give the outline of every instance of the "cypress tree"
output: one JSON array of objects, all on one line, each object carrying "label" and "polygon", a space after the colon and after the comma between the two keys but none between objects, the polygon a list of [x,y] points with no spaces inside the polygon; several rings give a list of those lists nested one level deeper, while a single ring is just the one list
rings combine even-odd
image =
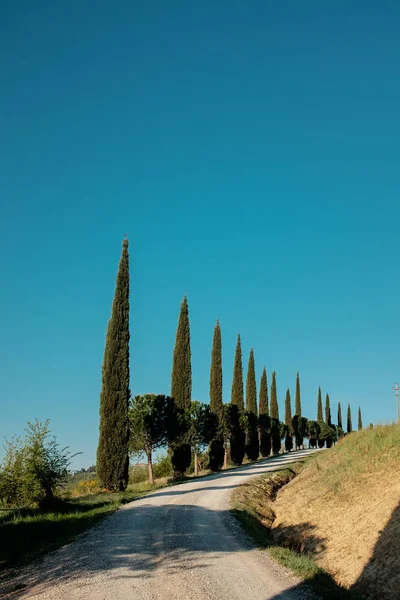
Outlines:
[{"label": "cypress tree", "polygon": [[326,394],[325,410],[325,414],[326,418],[325,417],[326,422],[330,427],[331,425],[331,418],[330,401],[329,394]]},{"label": "cypress tree", "polygon": [[237,406],[240,413],[244,411],[244,403],[243,380],[242,358],[241,341],[240,334],[238,334],[235,356],[234,365],[234,369],[232,386],[231,397],[231,403]]},{"label": "cypress tree", "polygon": [[216,471],[220,470],[223,464],[224,458],[224,444],[222,430],[223,395],[222,392],[222,350],[221,331],[219,321],[217,321],[214,331],[211,359],[210,376],[210,410],[216,417],[218,421],[217,434],[215,438],[211,440],[209,448],[209,460],[211,470]]},{"label": "cypress tree", "polygon": [[210,377],[210,408],[212,412],[218,415],[220,420],[222,417],[223,404],[222,383],[223,382],[222,375],[222,350],[221,331],[219,321],[217,321],[214,330],[211,358]]},{"label": "cypress tree", "polygon": [[246,383],[246,411],[255,414],[257,417],[257,402],[256,383],[255,370],[254,353],[252,348],[249,355],[248,369]]},{"label": "cypress tree", "polygon": [[245,452],[245,431],[243,427],[242,417],[244,410],[243,374],[242,365],[242,355],[240,334],[238,334],[234,363],[234,368],[231,395],[231,407],[229,410],[231,425],[230,430],[230,440],[231,460],[237,465],[242,464]]},{"label": "cypress tree", "polygon": [[130,375],[129,366],[129,266],[128,239],[123,239],[122,253],[118,269],[111,317],[108,324],[102,372],[102,387],[100,397],[100,428],[97,452],[97,475],[101,486],[113,491],[125,491],[128,481],[129,457],[129,420],[128,413],[130,393],[129,386]]},{"label": "cypress tree", "polygon": [[362,420],[361,410],[359,406],[358,411],[358,429],[359,431],[363,429]]},{"label": "cypress tree", "polygon": [[272,450],[273,454],[278,454],[280,450],[281,444],[280,430],[279,415],[279,409],[277,399],[276,375],[275,371],[272,374],[270,401],[271,430],[271,438]]},{"label": "cypress tree", "polygon": [[338,428],[342,428],[342,418],[341,405],[339,401],[338,406]]},{"label": "cypress tree", "polygon": [[271,418],[278,419],[279,421],[279,409],[277,399],[276,375],[275,371],[272,374],[271,390],[270,399],[270,414]]},{"label": "cypress tree", "polygon": [[[178,411],[189,411],[191,406],[192,381],[191,362],[190,331],[189,315],[187,299],[185,295],[181,303],[173,357],[173,362],[171,378],[171,396],[174,400],[175,405]],[[183,474],[190,464],[191,460],[191,448],[186,439],[188,434],[189,422],[185,423],[183,419],[180,428],[180,439],[174,441],[171,460],[174,470],[174,477],[176,478]]]},{"label": "cypress tree", "polygon": [[322,422],[323,420],[322,397],[321,399],[321,389],[320,386],[318,392],[317,411],[317,422]]},{"label": "cypress tree", "polygon": [[246,434],[246,455],[251,460],[257,460],[259,453],[258,423],[257,420],[257,394],[256,389],[255,366],[253,349],[251,349],[248,364],[248,369],[246,381],[246,415],[247,419]]},{"label": "cypress tree", "polygon": [[266,370],[265,366],[264,366],[260,382],[259,399],[259,415],[264,414],[269,416],[268,386],[267,383],[267,377]]},{"label": "cypress tree", "polygon": [[271,444],[270,423],[269,410],[268,393],[267,376],[265,366],[262,373],[260,384],[259,401],[259,440],[260,452],[262,457],[268,457],[271,452]]},{"label": "cypress tree", "polygon": [[300,383],[299,372],[297,372],[296,381],[296,386],[295,407],[295,416],[301,416],[301,402],[300,387]]},{"label": "cypress tree", "polygon": [[351,413],[350,404],[348,404],[347,415],[347,433],[351,433],[352,431],[352,424]]},{"label": "cypress tree", "polygon": [[285,445],[286,451],[291,451],[293,447],[292,428],[292,418],[291,403],[290,390],[288,389],[286,393],[285,404],[285,424],[286,428]]},{"label": "cypress tree", "polygon": [[180,313],[177,330],[173,358],[173,363],[171,381],[171,394],[177,407],[186,410],[190,409],[192,386],[191,359],[190,334],[190,328],[187,298],[185,296],[181,303]]}]

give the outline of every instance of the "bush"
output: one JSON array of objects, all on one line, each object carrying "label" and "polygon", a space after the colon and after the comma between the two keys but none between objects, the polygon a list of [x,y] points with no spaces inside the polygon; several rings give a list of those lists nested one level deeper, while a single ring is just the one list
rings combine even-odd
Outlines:
[{"label": "bush", "polygon": [[147,465],[139,465],[139,464],[131,467],[129,473],[129,483],[132,484],[140,483],[148,480],[148,469]]},{"label": "bush", "polygon": [[50,438],[49,422],[48,420],[43,424],[37,420],[33,423],[28,422],[25,439],[13,438],[10,442],[6,442],[6,455],[1,466],[0,487],[0,498],[2,503],[11,508],[37,503],[42,508],[50,506],[54,500],[55,496],[66,481],[71,460],[75,455],[71,455],[67,448],[60,449],[55,437]]},{"label": "bush", "polygon": [[153,473],[155,478],[170,477],[173,473],[172,465],[171,460],[169,455],[163,455],[157,459],[153,466]]},{"label": "bush", "polygon": [[98,481],[95,479],[90,480],[84,480],[79,482],[72,491],[72,497],[78,497],[97,493],[101,490],[98,485]]}]

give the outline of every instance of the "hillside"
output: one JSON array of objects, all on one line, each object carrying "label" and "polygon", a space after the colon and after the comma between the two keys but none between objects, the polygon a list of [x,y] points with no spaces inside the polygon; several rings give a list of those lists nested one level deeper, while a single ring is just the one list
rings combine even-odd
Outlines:
[{"label": "hillside", "polygon": [[321,452],[311,459],[298,476],[280,491],[274,504],[275,520],[273,526],[274,536],[286,545],[311,552],[319,566],[332,574],[338,583],[359,590],[365,597],[374,599],[400,598],[400,554],[397,549],[400,536],[400,425],[389,425],[352,433],[343,439],[332,449]]}]

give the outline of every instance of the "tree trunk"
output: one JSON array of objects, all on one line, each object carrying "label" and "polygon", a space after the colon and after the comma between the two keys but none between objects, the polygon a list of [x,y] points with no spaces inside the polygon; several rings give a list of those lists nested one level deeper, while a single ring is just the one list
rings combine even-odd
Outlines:
[{"label": "tree trunk", "polygon": [[224,457],[223,468],[226,469],[227,469],[228,464],[227,457],[228,459],[227,452],[227,448],[225,444],[224,453]]},{"label": "tree trunk", "polygon": [[154,484],[153,470],[152,457],[152,453],[150,450],[147,455],[148,461],[149,484]]},{"label": "tree trunk", "polygon": [[194,472],[195,476],[198,476],[198,460],[197,451],[197,447],[195,444],[194,451]]}]

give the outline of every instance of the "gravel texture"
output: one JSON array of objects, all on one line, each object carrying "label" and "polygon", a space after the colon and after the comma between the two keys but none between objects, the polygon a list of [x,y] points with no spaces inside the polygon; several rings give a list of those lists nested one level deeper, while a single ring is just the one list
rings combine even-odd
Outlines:
[{"label": "gravel texture", "polygon": [[12,580],[0,588],[0,598],[35,600],[242,600],[295,600],[315,598],[305,586],[269,557],[267,553],[256,548],[242,531],[239,524],[229,512],[230,496],[233,489],[250,478],[279,468],[310,452],[299,451],[157,491],[123,507],[71,543],[28,567],[20,570]]}]

